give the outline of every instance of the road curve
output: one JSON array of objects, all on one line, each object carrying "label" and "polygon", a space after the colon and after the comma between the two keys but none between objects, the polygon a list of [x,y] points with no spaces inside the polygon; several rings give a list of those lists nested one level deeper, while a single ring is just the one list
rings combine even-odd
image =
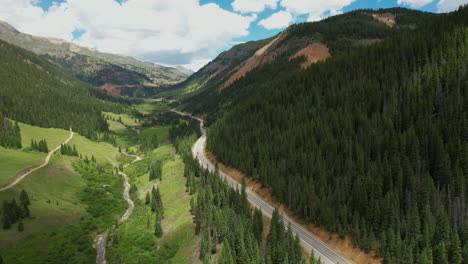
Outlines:
[{"label": "road curve", "polygon": [[[37,166],[32,167],[21,172],[16,175],[11,182],[4,186],[0,188],[0,192],[8,189],[16,185],[17,184],[27,176],[32,173],[45,166],[48,164],[51,157],[54,152],[61,148],[61,145],[60,145],[49,151],[43,163]],[[70,136],[61,144],[67,144],[73,137],[74,133],[70,127]]]},{"label": "road curve", "polygon": [[[107,236],[109,231],[110,230],[106,229],[95,237],[93,246],[96,250],[97,253],[96,258],[96,264],[106,264],[105,254],[106,250],[106,246]],[[119,224],[125,222],[129,218],[133,211],[134,207],[134,203],[130,196],[130,190],[131,186],[129,182],[129,177],[123,172],[119,171],[118,174],[124,178],[124,187],[123,198],[128,202],[128,207],[126,211],[119,220]],[[121,150],[125,155],[135,157],[135,160],[129,163],[124,165],[124,168],[128,167],[129,165],[133,163],[141,160],[141,157],[137,155],[128,154],[125,150]]]},{"label": "road curve", "polygon": [[[309,250],[314,250],[316,257],[320,257],[323,264],[350,264],[354,263],[346,259],[317,238],[316,238],[303,227],[287,216],[283,214],[283,220],[286,227],[290,225],[293,233],[298,235],[301,241],[303,247]],[[211,171],[215,171],[215,167],[206,156],[204,150],[207,134],[204,128],[204,120],[172,109],[171,111],[183,115],[192,117],[200,122],[200,129],[202,133],[201,137],[195,143],[192,150],[193,155],[198,159],[202,167],[206,168]],[[246,189],[247,197],[251,205],[261,209],[264,214],[271,218],[275,208],[265,201],[252,191]],[[224,178],[230,186],[236,189],[241,189],[241,184],[236,181],[224,173],[220,171],[220,177]]]}]

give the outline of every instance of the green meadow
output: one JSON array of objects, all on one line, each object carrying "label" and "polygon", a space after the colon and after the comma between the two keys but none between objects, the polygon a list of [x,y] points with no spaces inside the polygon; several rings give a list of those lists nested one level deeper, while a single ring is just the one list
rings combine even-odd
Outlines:
[{"label": "green meadow", "polygon": [[0,231],[0,252],[10,249],[33,237],[44,233],[54,228],[76,223],[82,216],[86,214],[84,206],[81,204],[77,195],[85,185],[84,181],[81,176],[74,171],[71,165],[71,161],[77,158],[65,157],[55,153],[52,157],[48,165],[29,175],[13,187],[4,191],[0,192],[0,201],[10,200],[14,198],[18,201],[19,195],[22,189],[27,191],[31,201],[30,209],[32,218],[23,220],[25,228],[23,232],[17,232],[17,224],[13,225],[11,229]]},{"label": "green meadow", "polygon": [[26,151],[18,149],[6,149],[0,146],[0,168],[1,166],[0,175],[0,186],[7,184],[16,174],[26,169],[39,164],[43,163],[46,154],[38,152]]},{"label": "green meadow", "polygon": [[30,148],[31,139],[38,141],[44,139],[47,141],[48,146],[49,150],[54,148],[59,145],[68,138],[70,134],[68,130],[53,128],[43,128],[29,125],[21,123],[18,123],[20,128],[23,148]]},{"label": "green meadow", "polygon": [[[194,263],[198,261],[196,254],[199,237],[194,235],[194,228],[190,211],[190,197],[185,191],[184,165],[181,159],[175,153],[175,149],[170,145],[165,145],[149,153],[145,159],[128,167],[125,171],[131,178],[131,183],[137,186],[137,192],[132,195],[135,202],[135,209],[129,220],[112,232],[110,236],[113,242],[107,249],[108,262],[143,263]],[[162,222],[164,233],[159,240],[154,234],[154,222],[155,215],[145,203],[145,195],[154,186],[158,186],[162,197],[165,218]],[[148,164],[156,160],[164,161],[162,181],[158,179],[150,181],[147,171]]]},{"label": "green meadow", "polygon": [[138,126],[140,123],[137,122],[134,117],[131,116],[127,114],[118,114],[110,112],[103,112],[104,116],[106,116],[110,117],[116,121],[120,120],[118,119],[120,118],[125,126]]}]

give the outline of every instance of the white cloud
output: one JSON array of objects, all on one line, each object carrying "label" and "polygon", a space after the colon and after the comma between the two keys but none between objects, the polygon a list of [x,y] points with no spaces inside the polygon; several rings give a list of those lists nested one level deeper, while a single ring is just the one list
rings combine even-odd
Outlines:
[{"label": "white cloud", "polygon": [[78,44],[97,49],[101,51],[129,55],[141,59],[165,64],[200,65],[199,61],[205,58],[215,56],[218,50],[225,47],[232,39],[248,35],[248,29],[251,23],[258,18],[255,14],[247,16],[227,11],[214,4],[199,5],[198,0],[128,0],[120,4],[113,0],[69,0],[59,4],[55,4],[46,11],[34,5],[34,0],[0,0],[0,20],[4,20],[23,32],[34,35],[62,38],[69,41],[73,40],[72,32],[76,29],[85,30],[84,34],[74,41]]},{"label": "white cloud", "polygon": [[316,21],[320,20],[330,15],[334,15],[342,13],[343,7],[348,6],[356,0],[281,0],[281,6],[285,8],[289,12],[295,15],[309,14],[308,22]]},{"label": "white cloud", "polygon": [[402,4],[407,5],[414,8],[419,8],[424,6],[434,1],[435,0],[398,0],[398,4],[400,5]]},{"label": "white cloud", "polygon": [[[184,68],[189,69],[193,71],[196,71],[204,66],[209,63],[212,59],[204,58],[200,59],[197,59],[188,64],[183,64],[180,66],[186,67]],[[169,65],[172,66],[178,66],[176,65]]]},{"label": "white cloud", "polygon": [[283,28],[287,26],[293,21],[293,16],[288,12],[284,11],[280,11],[278,12],[273,14],[269,17],[260,21],[258,24],[261,25],[267,29],[279,29]]},{"label": "white cloud", "polygon": [[448,12],[456,10],[459,7],[463,5],[467,5],[468,4],[468,0],[442,0],[438,3],[437,7],[439,12]]},{"label": "white cloud", "polygon": [[264,10],[264,9],[268,7],[272,9],[276,9],[277,7],[277,2],[280,0],[234,0],[231,5],[235,11],[238,11],[243,13],[254,12],[260,12]]}]

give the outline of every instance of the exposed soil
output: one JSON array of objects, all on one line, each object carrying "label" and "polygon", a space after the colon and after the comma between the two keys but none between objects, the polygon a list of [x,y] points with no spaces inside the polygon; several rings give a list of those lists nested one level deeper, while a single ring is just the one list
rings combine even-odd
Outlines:
[{"label": "exposed soil", "polygon": [[323,61],[330,57],[331,57],[331,55],[327,46],[321,43],[313,43],[300,50],[294,55],[289,59],[291,59],[302,56],[306,56],[306,61],[301,64],[301,68],[306,68],[315,63],[319,61]]},{"label": "exposed soil", "polygon": [[109,83],[105,83],[105,84],[98,87],[98,88],[106,91],[110,94],[117,96],[127,97],[128,96],[121,95],[121,91],[120,88],[131,87],[137,87],[137,85],[120,85]]},{"label": "exposed soil", "polygon": [[[325,228],[316,226],[305,221],[296,215],[283,204],[279,202],[273,197],[269,188],[264,188],[260,182],[252,180],[253,179],[246,177],[246,174],[234,168],[225,165],[220,162],[218,162],[219,169],[240,183],[243,177],[245,178],[247,188],[257,194],[263,199],[272,205],[279,208],[282,212],[306,228],[311,233],[343,256],[357,264],[382,264],[383,260],[382,258],[374,259],[375,251],[368,254],[356,247],[355,248],[351,237],[347,236],[342,239],[337,233],[329,232]],[[206,156],[214,163],[216,163],[216,156],[210,152],[206,152]]]},{"label": "exposed soil", "polygon": [[236,67],[233,71],[234,73],[230,76],[228,80],[221,85],[218,90],[220,91],[246,75],[246,74],[254,69],[267,63],[275,59],[277,55],[275,52],[269,52],[269,49],[273,49],[277,43],[278,43],[284,38],[285,34],[280,34],[280,35],[263,47],[258,50],[253,56],[248,59],[242,64]]},{"label": "exposed soil", "polygon": [[387,26],[392,27],[396,25],[396,20],[395,22],[396,15],[389,13],[385,13],[381,14],[372,14],[373,18],[377,19],[377,20],[382,22],[386,24]]}]

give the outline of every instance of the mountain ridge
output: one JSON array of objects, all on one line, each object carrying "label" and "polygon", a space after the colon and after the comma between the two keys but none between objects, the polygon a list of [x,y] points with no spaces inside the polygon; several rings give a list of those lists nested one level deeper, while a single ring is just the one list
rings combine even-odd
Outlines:
[{"label": "mountain ridge", "polygon": [[72,42],[57,38],[35,36],[21,32],[6,22],[0,20],[0,38],[17,46],[24,48],[44,57],[50,61],[81,80],[101,89],[105,90],[106,85],[120,85],[122,89],[110,92],[115,95],[126,96],[136,96],[145,97],[150,96],[163,86],[183,81],[192,73],[186,69],[184,70],[148,62],[140,61],[130,56],[100,52],[94,49],[83,47]]}]

